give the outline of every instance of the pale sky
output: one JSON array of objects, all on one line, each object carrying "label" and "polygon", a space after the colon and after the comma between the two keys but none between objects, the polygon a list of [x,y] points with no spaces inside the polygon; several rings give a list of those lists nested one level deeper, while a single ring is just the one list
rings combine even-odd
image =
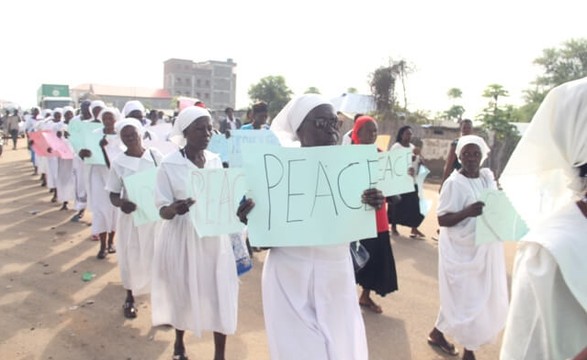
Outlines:
[{"label": "pale sky", "polygon": [[163,88],[163,61],[173,57],[197,61],[233,59],[237,64],[237,108],[248,106],[248,88],[265,76],[281,74],[294,94],[302,94],[309,86],[315,86],[327,97],[332,98],[355,86],[360,93],[369,94],[368,75],[391,59],[404,59],[416,67],[406,83],[409,108],[428,111],[432,114],[448,109],[452,104],[446,95],[449,88],[456,87],[464,91],[461,103],[467,110],[465,116],[474,117],[487,101],[481,97],[483,89],[494,82],[502,85],[511,93],[504,103],[521,104],[522,90],[528,88],[540,69],[531,63],[545,48],[558,46],[572,38],[587,37],[585,14],[587,4],[584,0],[530,1],[495,0],[491,1],[432,0],[390,1],[363,0],[359,1],[299,0],[290,2],[263,0],[236,1],[212,0],[208,3],[183,0],[149,1],[119,0],[101,0],[94,3],[63,0],[7,0],[2,3],[3,17],[0,25],[3,41],[0,64],[0,99],[13,101],[25,108],[35,105],[37,88],[43,83],[67,84],[73,87],[82,83]]}]

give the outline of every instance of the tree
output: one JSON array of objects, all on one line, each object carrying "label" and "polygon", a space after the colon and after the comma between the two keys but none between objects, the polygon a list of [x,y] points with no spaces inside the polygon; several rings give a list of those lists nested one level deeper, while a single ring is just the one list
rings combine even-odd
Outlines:
[{"label": "tree", "polygon": [[444,115],[447,119],[452,120],[460,121],[465,111],[464,107],[458,104],[456,104],[456,100],[462,98],[462,91],[458,88],[450,88],[447,93],[448,97],[453,100],[453,104],[450,109],[444,112]]},{"label": "tree", "polygon": [[490,84],[483,92],[482,96],[489,99],[487,107],[483,111],[480,116],[481,121],[483,121],[483,129],[491,139],[491,151],[489,155],[489,166],[498,178],[499,177],[511,155],[520,138],[516,127],[511,122],[516,121],[516,108],[511,105],[500,106],[499,102],[500,98],[508,96],[508,91],[498,84]]},{"label": "tree", "polygon": [[391,59],[388,66],[381,66],[372,73],[370,75],[369,83],[373,97],[374,97],[377,111],[382,119],[394,118],[394,109],[397,105],[396,93],[395,90],[396,81],[398,77],[402,84],[404,99],[404,103],[403,112],[407,111],[407,98],[405,84],[405,79],[407,75],[413,71],[411,66],[404,60],[393,62]]},{"label": "tree", "polygon": [[542,67],[544,72],[543,74],[538,76],[533,83],[533,87],[525,91],[524,99],[526,103],[519,110],[520,120],[530,122],[532,118],[548,91],[560,84],[587,76],[587,38],[580,38],[566,41],[558,48],[550,48],[544,49],[541,57],[535,59],[533,63]]},{"label": "tree", "polygon": [[251,85],[248,92],[250,99],[255,102],[259,101],[263,101],[268,104],[269,112],[269,116],[272,118],[284,107],[291,98],[292,92],[286,84],[283,76],[268,76],[261,79],[257,84]]},{"label": "tree", "polygon": [[459,99],[461,98],[463,94],[461,89],[457,88],[450,88],[447,93],[447,95],[449,98],[454,100]]},{"label": "tree", "polygon": [[448,110],[444,112],[443,116],[450,120],[457,121],[457,122],[461,120],[463,115],[465,111],[464,107],[460,105],[453,105]]},{"label": "tree", "polygon": [[356,88],[352,87],[350,87],[347,89],[347,93],[356,94],[358,92]]},{"label": "tree", "polygon": [[535,82],[538,85],[550,89],[563,83],[581,78],[587,76],[587,37],[580,39],[572,39],[563,43],[561,49],[553,48],[543,49],[543,56],[534,60],[534,63],[543,67],[545,72],[543,75],[538,77]]},{"label": "tree", "polygon": [[305,94],[320,94],[320,93],[319,89],[313,86],[309,87],[304,93]]}]

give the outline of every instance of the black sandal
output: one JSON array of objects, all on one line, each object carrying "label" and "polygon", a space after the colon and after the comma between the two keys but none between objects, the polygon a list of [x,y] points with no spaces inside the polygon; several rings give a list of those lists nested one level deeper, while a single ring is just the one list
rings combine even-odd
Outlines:
[{"label": "black sandal", "polygon": [[115,246],[109,245],[107,249],[107,252],[110,254],[116,253],[116,249],[113,247]]},{"label": "black sandal", "polygon": [[99,260],[106,258],[107,254],[105,249],[100,249],[100,250],[97,255],[97,259],[101,259]]},{"label": "black sandal", "polygon": [[185,354],[185,353],[183,354],[174,354],[172,358],[172,360],[189,360],[189,359]]},{"label": "black sandal", "polygon": [[137,314],[138,310],[134,307],[134,303],[130,302],[125,302],[123,305],[123,311],[125,318],[129,319],[133,319],[137,317]]}]

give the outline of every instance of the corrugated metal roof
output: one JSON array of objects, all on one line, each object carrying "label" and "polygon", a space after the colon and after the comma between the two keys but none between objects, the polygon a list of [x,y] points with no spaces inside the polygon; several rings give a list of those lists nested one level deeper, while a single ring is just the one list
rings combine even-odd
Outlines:
[{"label": "corrugated metal roof", "polygon": [[352,114],[358,114],[356,113],[366,114],[370,113],[376,110],[375,100],[374,102],[373,96],[369,95],[356,94],[352,93],[343,93],[341,96],[330,99],[334,106],[335,110],[345,113]]}]

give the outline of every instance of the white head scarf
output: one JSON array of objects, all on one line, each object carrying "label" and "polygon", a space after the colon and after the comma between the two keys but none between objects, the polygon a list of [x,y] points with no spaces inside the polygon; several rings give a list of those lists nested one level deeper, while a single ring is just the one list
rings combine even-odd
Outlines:
[{"label": "white head scarf", "polygon": [[106,107],[105,103],[103,101],[99,100],[93,100],[91,103],[89,108],[90,112],[92,115],[93,117],[93,109],[97,107],[102,107],[100,108],[105,109]]},{"label": "white head scarf", "polygon": [[103,118],[104,114],[108,113],[112,113],[114,116],[115,124],[120,120],[121,114],[120,116],[120,112],[117,108],[113,107],[104,107],[101,111],[98,116],[98,120],[101,122],[103,122]]},{"label": "white head scarf", "polygon": [[169,136],[169,140],[175,143],[180,147],[184,147],[186,143],[185,138],[183,132],[189,125],[197,119],[201,117],[206,116],[212,118],[208,110],[200,107],[194,106],[188,106],[181,111],[176,118],[172,129]]},{"label": "white head scarf", "polygon": [[[116,122],[115,125],[115,130],[118,137],[120,138],[122,129],[126,127],[127,126],[131,126],[135,128],[136,129],[139,136],[139,140],[142,145],[142,141],[145,130],[141,123],[137,119],[133,118],[126,118],[124,119]],[[121,138],[121,143],[123,143],[122,140]]]},{"label": "white head scarf", "polygon": [[63,118],[63,112],[64,114],[63,108],[58,107],[58,108],[53,109],[53,116],[57,113],[59,113]]},{"label": "white head scarf", "polygon": [[304,94],[289,101],[286,105],[276,116],[273,120],[270,129],[274,132],[281,142],[282,146],[292,147],[299,146],[297,131],[307,114],[316,107],[320,105],[327,104],[332,105],[331,102],[322,96],[317,94]]},{"label": "white head scarf", "polygon": [[473,144],[477,145],[480,149],[482,154],[481,163],[482,163],[487,159],[490,149],[484,140],[484,139],[476,135],[464,135],[466,136],[461,136],[458,140],[455,152],[458,159],[462,150],[465,146],[469,144]]},{"label": "white head scarf", "polygon": [[585,189],[579,178],[577,166],[587,163],[587,77],[582,79],[563,84],[553,89],[547,94],[509,160],[500,178],[500,183],[515,207],[525,221],[531,227],[563,206],[580,196]]},{"label": "white head scarf", "polygon": [[145,109],[143,105],[140,101],[136,100],[132,100],[126,102],[122,110],[122,114],[123,114],[125,118],[133,111],[138,110],[140,110],[144,117],[145,113]]},{"label": "white head scarf", "polygon": [[120,134],[121,130],[125,127],[128,126],[132,126],[136,128],[139,135],[142,139],[143,133],[144,135],[145,130],[141,123],[137,119],[133,118],[126,118],[124,119],[116,122],[115,125],[115,129],[117,134]]},{"label": "white head scarf", "polygon": [[75,114],[75,109],[71,106],[66,106],[64,107],[63,108],[63,114],[64,114],[69,111],[70,113],[71,111],[74,116]]}]

